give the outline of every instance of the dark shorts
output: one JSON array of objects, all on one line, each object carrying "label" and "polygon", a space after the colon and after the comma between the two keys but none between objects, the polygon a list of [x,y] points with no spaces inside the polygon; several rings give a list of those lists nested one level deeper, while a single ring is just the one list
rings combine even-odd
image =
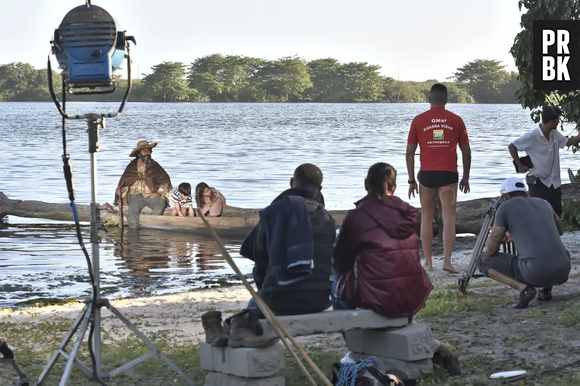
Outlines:
[{"label": "dark shorts", "polygon": [[548,187],[544,184],[537,178],[535,184],[530,185],[530,196],[535,197],[541,198],[549,202],[553,208],[556,214],[561,217],[562,213],[562,193],[560,187],[556,188],[552,186]]},{"label": "dark shorts", "polygon": [[488,269],[492,269],[523,284],[528,284],[524,278],[519,267],[518,261],[518,257],[515,255],[507,253],[498,253],[493,256],[487,256],[484,251],[478,258],[477,262],[477,266],[480,272],[486,276]]},{"label": "dark shorts", "polygon": [[458,183],[458,173],[446,171],[419,171],[417,178],[422,185],[428,188],[436,188],[449,185]]}]

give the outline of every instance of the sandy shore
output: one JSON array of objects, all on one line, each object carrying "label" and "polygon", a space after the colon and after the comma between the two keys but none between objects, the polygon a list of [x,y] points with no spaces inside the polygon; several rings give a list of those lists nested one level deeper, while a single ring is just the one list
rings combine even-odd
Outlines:
[{"label": "sandy shore", "polygon": [[[204,289],[165,295],[150,297],[111,300],[111,304],[120,311],[143,332],[147,334],[163,330],[170,331],[169,339],[181,342],[187,341],[196,342],[203,337],[203,329],[201,325],[201,315],[208,310],[215,309],[224,312],[224,318],[245,308],[250,296],[248,291],[242,285],[228,287]],[[83,303],[69,303],[63,305],[43,307],[31,307],[19,310],[4,309],[0,310],[0,321],[39,323],[58,320],[73,319],[77,317],[83,307]],[[127,336],[130,332],[122,323],[107,310],[103,310],[103,330],[108,332],[104,337],[104,341],[113,340]],[[434,284],[438,286],[452,285],[457,283],[458,275],[452,275],[442,271],[442,254],[433,257],[435,271],[429,273]],[[580,260],[580,231],[566,233],[562,236],[562,240],[572,255],[573,273],[577,273]],[[453,258],[453,264],[459,269],[463,269],[468,265],[472,254],[471,250],[455,251]],[[478,282],[490,280],[485,278],[480,278],[472,282]]]}]

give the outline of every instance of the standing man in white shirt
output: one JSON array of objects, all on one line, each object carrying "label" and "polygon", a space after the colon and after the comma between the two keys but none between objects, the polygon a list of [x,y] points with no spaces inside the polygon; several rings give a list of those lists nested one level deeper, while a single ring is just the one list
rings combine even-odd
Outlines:
[{"label": "standing man in white shirt", "polygon": [[[530,192],[530,196],[542,198],[551,204],[556,214],[561,217],[562,213],[560,164],[559,149],[569,146],[577,145],[580,141],[580,135],[569,138],[556,131],[562,112],[560,108],[550,105],[544,105],[541,114],[542,121],[539,125],[511,143],[508,147],[510,154],[518,168],[520,173],[528,172],[526,179]],[[518,155],[518,151],[525,151],[530,158],[532,165],[531,169],[522,163]]]}]

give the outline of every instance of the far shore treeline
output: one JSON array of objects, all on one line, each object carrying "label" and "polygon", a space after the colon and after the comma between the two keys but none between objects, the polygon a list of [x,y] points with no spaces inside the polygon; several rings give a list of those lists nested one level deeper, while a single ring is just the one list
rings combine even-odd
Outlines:
[{"label": "far shore treeline", "polygon": [[[516,72],[507,72],[498,60],[477,59],[455,70],[452,77],[444,80],[432,79],[420,82],[398,80],[380,75],[380,66],[361,62],[340,63],[337,59],[329,58],[306,61],[298,57],[284,57],[273,61],[243,56],[212,54],[197,59],[188,65],[180,62],[163,62],[152,67],[150,74],[143,74],[142,79],[134,79],[131,101],[154,102],[311,102],[334,103],[370,102],[385,103],[408,103],[427,102],[427,96],[431,85],[439,81],[448,87],[450,103],[518,103],[515,94],[520,85]],[[46,69],[35,69],[31,64],[15,62],[0,65],[0,101],[50,101]],[[117,92],[110,94],[83,96],[70,96],[70,101],[120,101],[128,83],[121,78]],[[53,70],[54,89],[61,93],[61,77]]]}]

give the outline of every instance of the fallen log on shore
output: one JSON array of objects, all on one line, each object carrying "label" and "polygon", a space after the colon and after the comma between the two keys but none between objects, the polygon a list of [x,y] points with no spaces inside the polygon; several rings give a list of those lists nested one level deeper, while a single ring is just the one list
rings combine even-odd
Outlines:
[{"label": "fallen log on shore", "polygon": [[[0,192],[0,220],[5,216],[9,215],[23,217],[69,221],[73,220],[72,211],[69,204],[57,204],[38,201],[11,200],[4,193]],[[218,232],[224,235],[235,236],[245,236],[258,221],[258,209],[228,207],[222,217],[208,219]],[[472,200],[458,202],[457,209],[456,232],[478,234],[482,225],[482,216],[487,211],[491,198],[480,198]],[[168,216],[170,209],[166,210],[165,216],[147,216],[147,207],[139,222],[142,228],[183,231],[207,234],[201,219],[189,217],[185,218]],[[110,226],[117,226],[119,222],[119,214],[117,209],[110,204],[106,203],[101,205],[101,221]],[[562,199],[580,200],[580,184],[563,184],[562,189]],[[79,220],[88,222],[90,218],[90,205],[77,204]],[[339,227],[346,210],[329,210]]]}]

